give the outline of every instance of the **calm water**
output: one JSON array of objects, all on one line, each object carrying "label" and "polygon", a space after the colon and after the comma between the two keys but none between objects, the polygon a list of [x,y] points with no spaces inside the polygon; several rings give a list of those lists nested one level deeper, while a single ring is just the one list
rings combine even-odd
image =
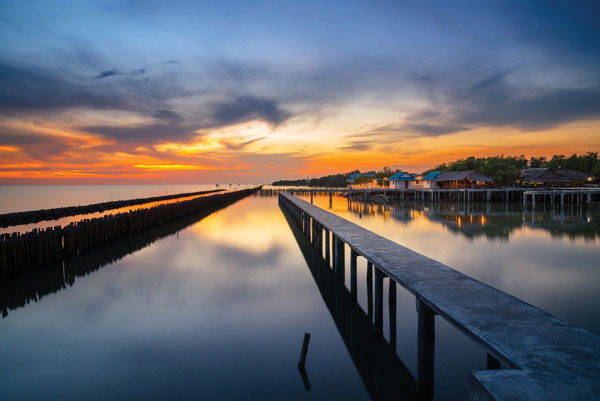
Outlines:
[{"label": "calm water", "polygon": [[[338,399],[369,400],[410,399],[416,373],[416,314],[414,297],[398,287],[396,309],[397,323],[395,341],[389,337],[389,309],[384,307],[385,341],[372,336],[367,310],[366,265],[359,263],[359,308],[349,302],[346,287],[334,279],[315,252],[305,245],[278,206],[276,197],[252,196],[206,216],[195,216],[81,256],[77,259],[0,285],[0,302],[5,316],[0,321],[0,399],[15,400],[60,399],[203,399],[207,400],[248,399]],[[427,205],[374,206],[334,197],[330,210],[391,239],[516,296],[599,335],[600,229],[596,213],[555,215],[498,209],[465,211]],[[485,352],[440,318],[436,320],[435,399],[440,400],[466,399],[469,371],[485,368]],[[296,367],[304,332],[312,333],[304,381]],[[313,203],[329,209],[329,197],[315,195]]]}]

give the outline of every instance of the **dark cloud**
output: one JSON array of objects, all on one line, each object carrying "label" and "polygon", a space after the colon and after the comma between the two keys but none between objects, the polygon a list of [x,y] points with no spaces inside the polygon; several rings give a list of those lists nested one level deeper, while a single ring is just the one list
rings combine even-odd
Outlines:
[{"label": "dark cloud", "polygon": [[128,108],[126,99],[111,91],[101,91],[96,88],[76,84],[64,79],[61,75],[42,68],[15,66],[0,63],[0,110],[9,111],[29,111],[55,109],[72,107],[113,108]]},{"label": "dark cloud", "polygon": [[101,79],[119,74],[117,70],[115,69],[110,69],[112,70],[108,70],[101,72],[93,78],[96,79]]},{"label": "dark cloud", "polygon": [[235,150],[242,150],[246,147],[251,144],[262,140],[266,138],[266,136],[262,137],[261,137],[253,139],[240,143],[227,143],[224,145],[228,148],[226,149]]},{"label": "dark cloud", "polygon": [[290,114],[281,108],[275,100],[265,98],[249,96],[238,96],[227,101],[214,104],[211,108],[212,112],[211,114],[212,120],[216,126],[223,126],[250,120],[255,119],[259,119],[267,122],[275,126],[280,124],[289,118]]},{"label": "dark cloud", "polygon": [[165,61],[157,63],[157,65],[166,64],[176,64],[181,62],[178,60],[167,60],[169,61]]},{"label": "dark cloud", "polygon": [[549,128],[574,121],[600,118],[600,85],[592,81],[588,87],[566,88],[539,88],[513,85],[509,82],[513,71],[501,71],[481,75],[475,74],[469,76],[464,74],[456,73],[453,80],[449,80],[443,75],[431,74],[421,80],[431,100],[431,106],[408,116],[400,129],[408,131],[413,131],[425,136],[436,136],[463,131],[478,127],[489,127],[510,126],[525,130]]},{"label": "dark cloud", "polygon": [[185,120],[180,115],[170,110],[160,109],[151,113],[151,116],[161,121],[160,122],[139,127],[98,126],[90,126],[85,128],[86,131],[91,132],[115,139],[121,142],[146,143],[152,143],[164,139],[188,139],[194,135],[193,131],[197,128],[193,126],[183,124]]}]

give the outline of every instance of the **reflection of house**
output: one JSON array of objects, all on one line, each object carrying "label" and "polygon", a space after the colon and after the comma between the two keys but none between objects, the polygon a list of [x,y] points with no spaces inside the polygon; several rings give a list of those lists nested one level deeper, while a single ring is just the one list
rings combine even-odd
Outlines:
[{"label": "reflection of house", "polygon": [[436,181],[441,172],[431,172],[421,177],[418,177],[416,182],[411,183],[411,188],[422,189],[426,189],[437,188],[437,184]]},{"label": "reflection of house", "polygon": [[410,174],[406,172],[397,172],[388,179],[391,189],[406,189],[413,186],[408,183],[415,182],[415,177]]},{"label": "reflection of house", "polygon": [[413,188],[422,188],[426,189],[435,188],[473,188],[484,187],[492,183],[492,178],[475,171],[457,171],[455,172],[431,172],[420,178],[415,182]]},{"label": "reflection of house", "polygon": [[357,174],[351,174],[349,178],[348,182],[352,188],[368,188],[376,186],[376,177],[374,173],[359,173]]},{"label": "reflection of house", "polygon": [[526,186],[540,186],[565,185],[569,183],[569,178],[562,175],[549,168],[531,168],[522,170],[519,178],[516,182]]}]

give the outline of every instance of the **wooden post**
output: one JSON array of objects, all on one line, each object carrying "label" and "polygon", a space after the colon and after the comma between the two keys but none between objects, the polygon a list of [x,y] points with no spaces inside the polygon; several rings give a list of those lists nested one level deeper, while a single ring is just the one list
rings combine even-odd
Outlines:
[{"label": "wooden post", "polygon": [[310,334],[309,333],[305,333],[299,361],[298,366],[299,370],[304,368],[307,355],[310,338]]}]

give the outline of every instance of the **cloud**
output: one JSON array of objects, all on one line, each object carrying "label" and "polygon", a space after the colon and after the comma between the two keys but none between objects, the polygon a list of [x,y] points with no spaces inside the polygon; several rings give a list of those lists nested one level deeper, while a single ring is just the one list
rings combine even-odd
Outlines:
[{"label": "cloud", "polygon": [[159,109],[152,112],[150,115],[160,122],[139,127],[101,126],[89,126],[84,128],[85,131],[91,132],[115,139],[121,142],[146,143],[151,143],[165,139],[181,139],[193,137],[195,126],[185,125],[183,117],[173,111],[165,109]]},{"label": "cloud", "polygon": [[255,119],[259,119],[267,122],[275,126],[280,124],[290,117],[290,113],[282,109],[275,100],[260,97],[248,96],[237,96],[224,102],[219,102],[211,106],[212,111],[211,116],[213,123],[217,126],[224,126]]},{"label": "cloud", "polygon": [[416,132],[423,136],[437,136],[459,132],[478,127],[496,127],[509,126],[524,130],[545,129],[575,121],[600,118],[600,85],[592,81],[588,86],[567,88],[518,85],[511,84],[514,70],[468,75],[455,72],[453,81],[446,79],[446,74],[430,74],[422,81],[431,101],[431,105],[409,115],[400,129]]},{"label": "cloud", "polygon": [[101,72],[93,78],[96,79],[101,79],[112,76],[117,75],[118,73],[116,69],[110,69],[112,70],[108,70]]},{"label": "cloud", "polygon": [[249,145],[267,138],[266,136],[265,136],[253,139],[244,142],[238,143],[225,143],[225,146],[230,150],[235,150],[237,151],[242,150]]}]

